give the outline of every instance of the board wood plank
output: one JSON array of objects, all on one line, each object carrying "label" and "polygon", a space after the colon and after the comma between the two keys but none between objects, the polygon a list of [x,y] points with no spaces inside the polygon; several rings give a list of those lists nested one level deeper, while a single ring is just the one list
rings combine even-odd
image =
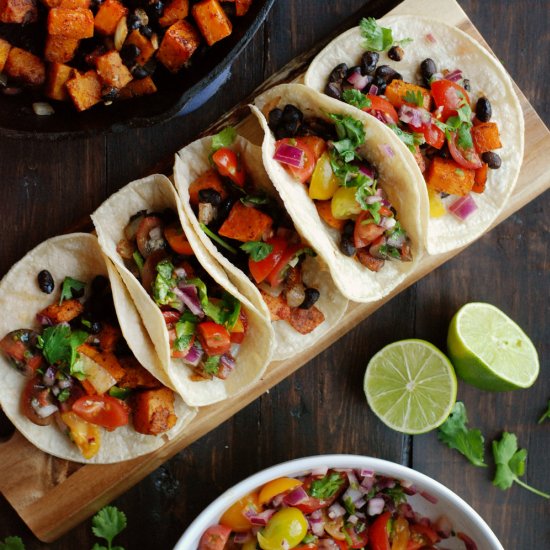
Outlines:
[{"label": "board wood plank", "polygon": [[[153,453],[121,464],[84,466],[53,458],[39,451],[16,432],[9,441],[0,444],[0,470],[11,474],[0,478],[0,489],[6,498],[38,538],[45,541],[55,540],[104,505],[136,483],[171,457],[233,415],[263,393],[295,371],[404,289],[460,252],[459,250],[448,254],[424,257],[416,270],[393,292],[383,300],[372,304],[352,304],[337,330],[324,338],[314,351],[309,350],[289,360],[271,364],[263,379],[243,396],[238,396],[219,404],[202,409],[185,434]],[[550,133],[522,93],[517,89],[525,116],[526,142],[526,154],[516,189],[510,201],[494,225],[506,218],[549,188],[550,178],[546,169],[546,159],[550,152]],[[481,36],[454,0],[407,0],[389,13],[394,14],[410,12],[414,4],[414,14],[439,14],[447,22],[457,26],[485,44]],[[240,131],[257,142],[259,136],[255,122],[249,116],[244,102],[238,106],[211,128],[218,128],[230,122],[240,122]],[[264,83],[260,89],[265,89],[277,83],[293,80],[303,72],[306,63],[316,52],[312,51],[295,60]]]}]

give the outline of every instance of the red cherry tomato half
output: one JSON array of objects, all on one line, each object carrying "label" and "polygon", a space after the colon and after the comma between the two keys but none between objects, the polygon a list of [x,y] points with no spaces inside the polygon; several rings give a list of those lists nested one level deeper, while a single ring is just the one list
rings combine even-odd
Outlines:
[{"label": "red cherry tomato half", "polygon": [[224,550],[226,544],[231,533],[231,528],[221,525],[215,525],[208,528],[202,536],[199,543],[199,550]]},{"label": "red cherry tomato half", "polygon": [[483,166],[481,159],[473,147],[466,149],[462,148],[458,142],[457,134],[453,132],[448,140],[449,151],[457,164],[466,169],[477,169]]},{"label": "red cherry tomato half", "polygon": [[379,516],[369,528],[368,533],[370,541],[370,548],[373,550],[390,550],[389,533],[388,524],[391,518],[391,512],[385,512]]},{"label": "red cherry tomato half", "polygon": [[[365,247],[370,244],[384,233],[385,229],[377,225],[374,221],[369,211],[362,211],[356,221],[354,231],[354,245],[357,249]],[[363,223],[369,221],[370,219],[371,223]]]},{"label": "red cherry tomato half", "polygon": [[368,529],[366,527],[360,533],[356,532],[355,527],[351,525],[343,527],[343,529],[349,539],[348,544],[351,549],[360,549],[365,547],[369,539],[368,533]]},{"label": "red cherry tomato half", "polygon": [[283,282],[285,273],[289,263],[295,256],[298,251],[302,249],[304,245],[298,244],[287,246],[277,263],[267,277],[267,281],[271,287],[276,287]]},{"label": "red cherry tomato half", "polygon": [[175,324],[179,319],[181,317],[181,313],[175,310],[173,310],[169,309],[169,310],[162,311],[162,314],[164,319],[167,326]]},{"label": "red cherry tomato half", "polygon": [[19,371],[28,376],[33,374],[42,363],[43,359],[42,355],[36,350],[37,334],[33,331],[26,329],[19,329],[9,333],[0,340],[0,351],[7,355]]},{"label": "red cherry tomato half", "polygon": [[179,222],[175,222],[164,229],[164,236],[170,246],[177,254],[188,255],[194,255],[194,252]]},{"label": "red cherry tomato half", "polygon": [[375,95],[371,94],[367,94],[367,98],[371,101],[370,107],[363,108],[363,110],[374,116],[377,111],[386,115],[393,121],[393,123],[397,124],[399,120],[398,115],[393,105],[389,101],[382,97]]},{"label": "red cherry tomato half", "polygon": [[431,94],[434,99],[437,108],[442,108],[441,116],[440,119],[444,122],[451,116],[457,115],[457,109],[463,104],[464,100],[469,104],[469,97],[465,89],[454,82],[443,79],[432,82],[431,87]]},{"label": "red cherry tomato half", "polygon": [[108,395],[91,395],[89,396],[84,396],[75,401],[72,406],[72,411],[86,421],[109,429],[113,429],[128,424],[129,418],[129,407],[122,401]]},{"label": "red cherry tomato half", "polygon": [[435,124],[424,125],[419,131],[424,135],[424,138],[427,144],[437,149],[441,148],[445,142],[445,133],[439,128]]},{"label": "red cherry tomato half", "polygon": [[34,376],[27,382],[21,394],[20,403],[21,412],[33,423],[42,426],[48,425],[52,422],[53,415],[42,418],[31,404],[33,400],[36,400],[37,407],[48,405],[48,396],[49,390],[43,387],[41,378],[37,376]]},{"label": "red cherry tomato half", "polygon": [[237,154],[232,150],[223,146],[212,155],[212,159],[221,175],[230,178],[232,182],[241,187],[243,187],[246,179],[244,170],[241,162]]},{"label": "red cherry tomato half", "polygon": [[256,283],[262,283],[277,264],[281,258],[287,246],[287,242],[284,238],[278,237],[274,237],[267,240],[267,244],[270,244],[273,248],[270,254],[265,259],[256,262],[249,257],[249,270]]},{"label": "red cherry tomato half", "polygon": [[308,144],[308,141],[298,137],[296,138],[285,138],[276,142],[276,149],[281,144],[287,144],[302,150],[303,154],[303,163],[302,167],[295,167],[290,165],[284,164],[284,167],[299,181],[305,184],[310,179],[315,167],[316,162],[315,155]]},{"label": "red cherry tomato half", "polygon": [[211,321],[205,321],[207,322],[200,323],[197,328],[200,341],[202,346],[208,355],[221,355],[229,351],[231,344],[230,335],[227,329],[221,325]]}]

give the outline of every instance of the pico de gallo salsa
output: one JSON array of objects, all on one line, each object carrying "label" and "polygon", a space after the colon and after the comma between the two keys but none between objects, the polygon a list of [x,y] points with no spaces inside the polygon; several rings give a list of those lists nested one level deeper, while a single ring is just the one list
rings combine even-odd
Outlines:
[{"label": "pico de gallo salsa", "polygon": [[[33,423],[43,427],[57,423],[76,446],[84,458],[90,459],[100,451],[102,428],[111,431],[131,423],[137,433],[156,436],[169,430],[177,423],[173,391],[165,387],[138,362],[128,347],[119,328],[108,279],[98,275],[91,283],[88,299],[84,298],[87,283],[68,277],[62,281],[60,298],[36,314],[39,328],[23,328],[10,332],[0,340],[0,349],[14,367],[27,378],[20,400],[20,412]],[[53,292],[55,282],[48,271],[42,270],[38,277],[41,290],[47,293]]]},{"label": "pico de gallo salsa", "polygon": [[[221,517],[218,524],[208,528],[200,539],[198,550],[292,550],[347,550],[354,549],[387,550],[406,550],[435,549],[438,542],[454,534],[447,518],[443,517],[433,522],[415,512],[405,498],[417,491],[410,484],[376,474],[370,470],[325,469],[297,478],[284,477],[273,480],[233,504]],[[457,532],[457,537],[463,540],[468,550],[475,550],[477,545],[466,535]]]},{"label": "pico de gallo salsa", "polygon": [[283,109],[277,108],[270,111],[268,117],[269,125],[277,140],[274,157],[296,180],[307,186],[309,196],[314,202],[320,217],[329,227],[336,230],[340,235],[339,248],[344,255],[355,258],[371,271],[380,271],[386,260],[411,261],[412,257],[410,243],[406,233],[397,218],[397,214],[384,191],[380,186],[376,168],[357,152],[365,140],[365,132],[361,122],[349,116],[329,114],[330,122],[317,118],[307,119],[295,105],[287,104]]},{"label": "pico de gallo salsa", "polygon": [[211,155],[212,167],[189,186],[190,203],[202,229],[211,239],[220,252],[232,263],[241,269],[257,287],[270,312],[272,321],[287,321],[298,333],[309,334],[326,319],[323,312],[315,306],[320,296],[319,289],[305,285],[303,274],[303,264],[306,257],[315,255],[312,249],[302,241],[286,211],[274,198],[256,185],[248,172],[239,152],[232,147],[236,134],[234,128],[228,127],[213,138]]},{"label": "pico de gallo salsa", "polygon": [[[492,118],[492,107],[488,97],[477,94],[477,99],[471,98],[471,84],[461,69],[450,67],[438,67],[433,59],[427,58],[421,62],[417,72],[421,78],[416,82],[405,82],[399,72],[389,65],[378,64],[380,55],[377,51],[366,50],[357,66],[348,67],[344,62],[333,68],[325,88],[326,94],[349,103],[379,119],[391,128],[412,152],[427,183],[431,217],[441,217],[448,212],[463,221],[477,209],[472,193],[481,195],[485,190],[489,169],[495,170],[501,167],[501,157],[493,151],[502,147],[498,125]],[[378,30],[391,38],[391,29],[379,28],[373,18],[361,21],[361,32],[369,45],[369,37]],[[393,37],[382,44],[381,51],[389,48],[388,57],[397,63],[406,57],[406,48],[393,44]]]},{"label": "pico de gallo salsa", "polygon": [[212,279],[196,259],[178,218],[174,211],[168,209],[160,213],[141,211],[132,216],[124,230],[124,238],[117,244],[117,251],[124,260],[126,265],[139,280],[144,288],[161,310],[169,336],[171,357],[180,360],[194,371],[193,380],[200,380],[216,378],[226,379],[236,366],[236,356],[247,332],[248,322],[246,313],[242,307],[240,301],[224,290]]}]

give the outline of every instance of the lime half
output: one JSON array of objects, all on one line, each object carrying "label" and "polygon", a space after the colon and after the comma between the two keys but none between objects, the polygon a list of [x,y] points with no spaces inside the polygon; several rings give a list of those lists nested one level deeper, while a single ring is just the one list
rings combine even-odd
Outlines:
[{"label": "lime half", "polygon": [[381,350],[369,361],[364,380],[364,389],[369,405],[373,411],[386,425],[395,430],[409,434],[425,433],[436,428],[446,420],[456,400],[457,384],[455,373],[449,359],[439,350],[428,342],[416,339],[394,342]]},{"label": "lime half", "polygon": [[539,372],[539,361],[536,349],[530,339],[517,324],[495,306],[485,303],[468,303],[461,308],[452,319],[449,329],[447,342],[449,355],[459,377],[465,381],[479,388],[492,391],[503,391],[530,387],[535,381]]}]

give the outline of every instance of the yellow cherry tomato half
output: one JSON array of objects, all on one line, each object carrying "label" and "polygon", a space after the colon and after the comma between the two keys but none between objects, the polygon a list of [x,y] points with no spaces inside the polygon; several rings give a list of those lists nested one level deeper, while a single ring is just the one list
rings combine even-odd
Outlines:
[{"label": "yellow cherry tomato half", "polygon": [[303,513],[297,508],[290,507],[284,508],[274,514],[268,522],[266,527],[261,531],[257,535],[258,542],[262,550],[279,550],[284,547],[291,549],[298,546],[307,533],[308,523]]},{"label": "yellow cherry tomato half", "polygon": [[349,219],[358,215],[361,211],[361,207],[355,197],[357,188],[353,187],[340,187],[335,193],[332,198],[331,205],[331,211],[334,218],[339,219]]},{"label": "yellow cherry tomato half", "polygon": [[271,501],[274,497],[280,494],[294,489],[302,485],[302,482],[293,478],[282,477],[271,481],[265,484],[260,490],[258,498],[258,502],[261,506]]},{"label": "yellow cherry tomato half", "polygon": [[223,514],[220,519],[220,524],[228,527],[237,532],[245,532],[251,529],[251,524],[247,517],[244,514],[245,510],[252,509],[257,513],[261,512],[262,508],[258,503],[258,493],[252,493],[237,501],[229,508]]},{"label": "yellow cherry tomato half", "polygon": [[330,162],[330,157],[327,151],[321,155],[321,156],[317,162],[310,181],[308,194],[311,199],[326,200],[331,199],[334,194],[339,188],[339,180],[334,174]]}]

